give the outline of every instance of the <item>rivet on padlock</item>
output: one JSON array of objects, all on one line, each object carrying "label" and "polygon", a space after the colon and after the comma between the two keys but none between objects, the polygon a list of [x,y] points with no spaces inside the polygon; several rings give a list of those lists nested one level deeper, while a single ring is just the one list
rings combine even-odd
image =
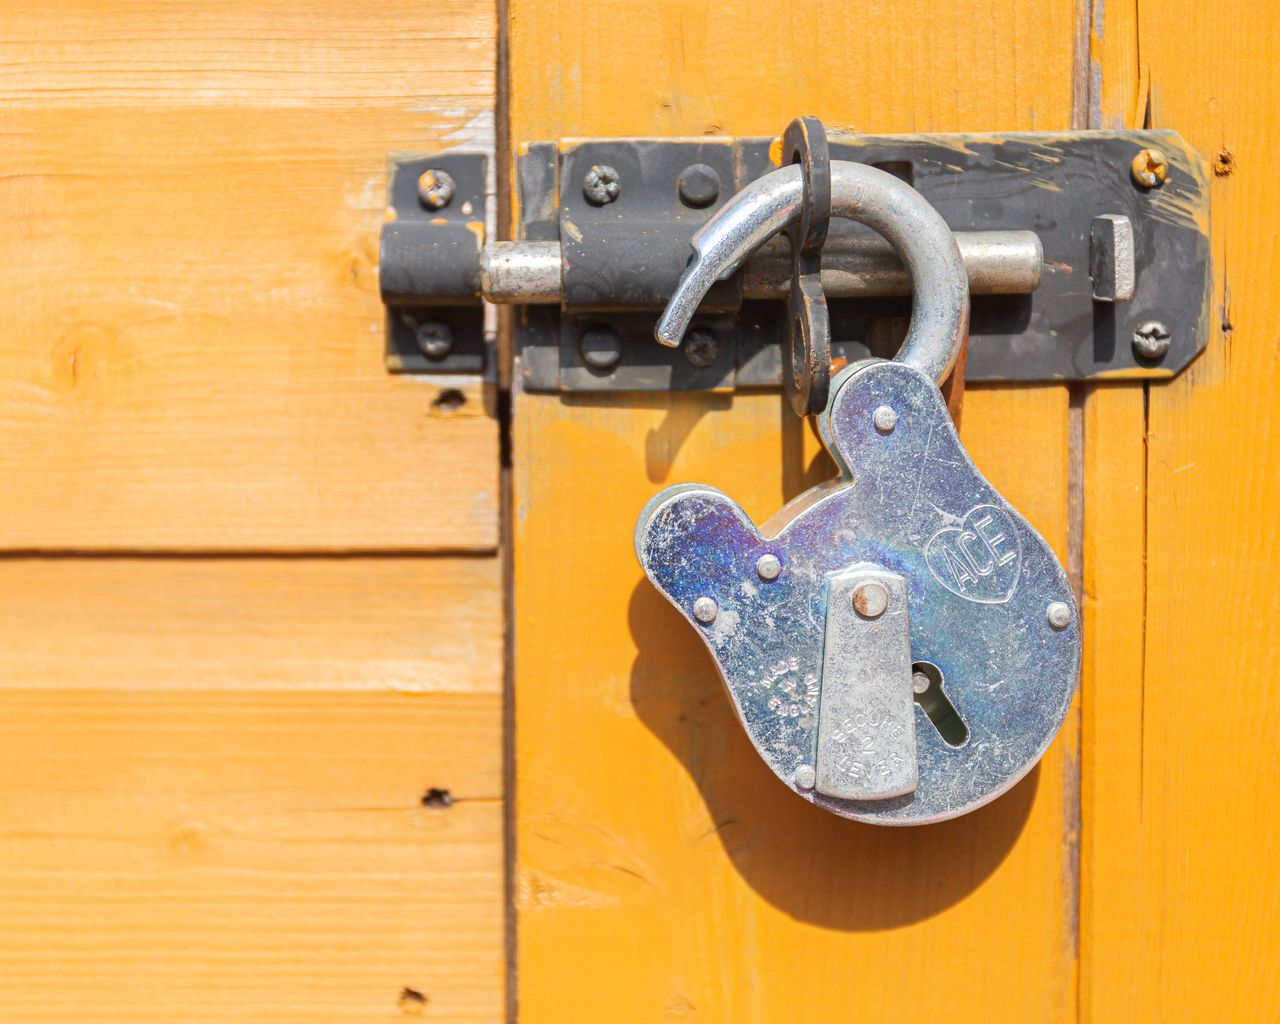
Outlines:
[{"label": "rivet on padlock", "polygon": [[[974,809],[1004,793],[1030,770],[1058,732],[1074,693],[1080,661],[1080,626],[1068,580],[1049,546],[980,475],[959,440],[938,386],[950,373],[968,328],[968,286],[954,237],[938,213],[910,186],[874,167],[830,160],[830,213],[870,225],[894,244],[914,278],[912,318],[906,341],[893,362],[870,360],[845,368],[833,381],[817,425],[842,475],[803,494],[758,528],[733,500],[711,486],[690,483],[666,489],[648,502],[636,527],[636,551],[646,574],[700,632],[714,656],[744,729],[774,773],[803,797],[844,817],[885,824],[916,824],[950,818]],[[709,284],[734,271],[763,241],[803,217],[810,162],[765,174],[733,198],[693,238],[695,254],[656,329],[659,341],[677,345]],[[825,328],[825,302],[793,304],[793,311],[815,317],[818,339]],[[816,392],[799,362],[792,403]]]}]

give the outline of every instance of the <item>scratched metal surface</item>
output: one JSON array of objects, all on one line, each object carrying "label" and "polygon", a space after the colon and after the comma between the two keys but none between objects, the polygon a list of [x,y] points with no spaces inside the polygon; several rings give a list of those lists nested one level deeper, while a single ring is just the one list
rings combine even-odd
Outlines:
[{"label": "scratched metal surface", "polygon": [[[993,800],[1025,775],[1049,746],[1065,716],[1079,675],[1080,624],[1067,578],[1047,544],[982,477],[963,449],[937,387],[917,370],[899,363],[871,362],[849,367],[834,381],[831,403],[819,422],[825,442],[843,471],[842,476],[805,493],[758,529],[732,499],[706,484],[684,484],[662,491],[644,508],[636,528],[636,552],[647,575],[702,635],[714,655],[734,705],[757,750],[775,773],[799,795],[845,817],[887,824],[919,824],[953,817]],[[843,801],[799,788],[793,778],[798,766],[815,764],[827,576],[860,562],[872,562],[907,577],[912,658],[939,667],[945,692],[969,730],[967,741],[950,747],[917,705],[916,727],[919,785],[914,794],[877,801]],[[771,551],[783,564],[778,579],[766,583],[754,571],[757,558]],[[892,433],[877,432],[871,417],[879,405],[891,406],[899,416]],[[720,613],[707,625],[693,618],[693,603],[703,596],[715,599]],[[1063,601],[1072,609],[1071,622],[1061,631],[1048,623],[1047,607]]]}]

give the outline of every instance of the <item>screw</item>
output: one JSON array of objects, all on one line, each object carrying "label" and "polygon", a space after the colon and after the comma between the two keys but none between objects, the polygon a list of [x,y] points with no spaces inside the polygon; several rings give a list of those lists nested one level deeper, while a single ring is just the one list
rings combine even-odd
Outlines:
[{"label": "screw", "polygon": [[693,610],[695,618],[700,622],[707,624],[714,622],[718,615],[718,606],[714,599],[704,596],[698,598],[694,603]]},{"label": "screw", "polygon": [[598,164],[592,166],[584,177],[583,184],[583,193],[587,201],[593,205],[604,206],[616,200],[620,192],[620,178],[616,169],[608,165]]},{"label": "screw", "polygon": [[862,618],[875,619],[884,613],[887,607],[889,595],[887,591],[880,583],[868,582],[857,587],[854,592],[852,598],[853,607]]},{"label": "screw", "polygon": [[592,327],[583,332],[579,340],[579,350],[584,363],[593,370],[609,371],[618,365],[622,356],[622,343],[617,333],[607,327]]},{"label": "screw", "polygon": [[455,194],[455,182],[447,172],[437,169],[426,169],[418,179],[418,195],[423,206],[430,210],[438,210],[448,206]]},{"label": "screw", "polygon": [[1047,610],[1047,620],[1054,629],[1061,630],[1066,628],[1070,623],[1073,617],[1071,608],[1066,602],[1056,601],[1049,604]]},{"label": "screw", "polygon": [[1168,352],[1170,345],[1170,331],[1163,322],[1153,320],[1141,323],[1135,330],[1132,337],[1132,346],[1135,354],[1142,358],[1152,360],[1161,358]]},{"label": "screw", "polygon": [[813,767],[806,764],[802,764],[796,768],[793,778],[796,786],[801,789],[808,790],[813,789],[816,784],[816,773]]},{"label": "screw", "polygon": [[454,343],[454,336],[451,328],[448,324],[437,321],[425,321],[418,325],[415,332],[415,340],[420,349],[429,359],[436,360],[442,359],[450,353]]},{"label": "screw", "polygon": [[926,693],[930,689],[931,682],[927,674],[920,672],[916,672],[912,674],[913,693],[919,695]]},{"label": "screw", "polygon": [[769,581],[775,580],[779,576],[781,567],[780,560],[774,554],[764,554],[758,560],[756,564],[756,570],[759,576],[762,580]]},{"label": "screw", "polygon": [[686,359],[693,366],[697,368],[709,368],[716,363],[719,353],[719,345],[716,336],[710,331],[699,329],[691,331],[683,346]]},{"label": "screw", "polygon": [[1166,157],[1157,149],[1142,149],[1133,159],[1131,166],[1131,173],[1133,181],[1142,188],[1149,189],[1161,186],[1166,180],[1168,171]]},{"label": "screw", "polygon": [[899,416],[894,409],[886,405],[881,405],[873,412],[873,422],[878,431],[885,434],[891,433],[895,428]]},{"label": "screw", "polygon": [[697,163],[684,168],[678,176],[677,183],[680,196],[686,205],[697,208],[708,206],[718,198],[722,181],[717,172],[707,164]]}]

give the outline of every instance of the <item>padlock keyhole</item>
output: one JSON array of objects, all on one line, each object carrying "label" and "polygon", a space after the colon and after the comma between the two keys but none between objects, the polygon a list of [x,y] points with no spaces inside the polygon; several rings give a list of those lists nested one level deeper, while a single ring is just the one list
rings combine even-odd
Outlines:
[{"label": "padlock keyhole", "polygon": [[922,709],[945,743],[953,748],[963,746],[968,740],[969,730],[944,691],[942,672],[936,665],[923,661],[914,663],[912,667],[912,676],[914,700]]}]

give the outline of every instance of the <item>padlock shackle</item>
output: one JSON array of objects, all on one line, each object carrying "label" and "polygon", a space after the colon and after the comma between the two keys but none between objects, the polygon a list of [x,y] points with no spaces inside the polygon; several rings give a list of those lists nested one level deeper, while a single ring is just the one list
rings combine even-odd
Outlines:
[{"label": "padlock shackle", "polygon": [[[913,287],[912,313],[907,338],[893,359],[911,365],[941,385],[954,367],[968,330],[969,294],[967,274],[955,238],[944,220],[919,192],[893,175],[865,164],[836,160],[831,162],[831,214],[860,222],[877,231],[894,246],[911,276]],[[802,197],[801,167],[792,164],[759,177],[731,198],[692,238],[695,257],[686,268],[655,329],[656,340],[670,347],[678,347],[699,305],[712,284],[733,274],[763,243],[800,217]]]}]

